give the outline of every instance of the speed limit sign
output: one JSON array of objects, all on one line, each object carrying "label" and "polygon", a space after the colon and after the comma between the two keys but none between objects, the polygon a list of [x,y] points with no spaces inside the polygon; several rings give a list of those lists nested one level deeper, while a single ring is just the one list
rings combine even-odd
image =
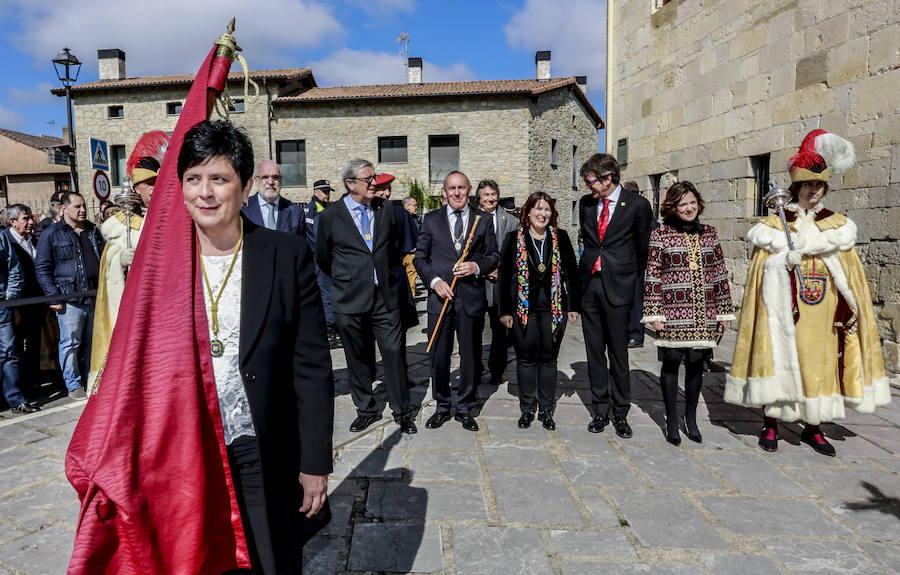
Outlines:
[{"label": "speed limit sign", "polygon": [[109,178],[103,170],[97,170],[93,177],[93,189],[96,196],[101,202],[109,198],[111,191],[111,183]]}]

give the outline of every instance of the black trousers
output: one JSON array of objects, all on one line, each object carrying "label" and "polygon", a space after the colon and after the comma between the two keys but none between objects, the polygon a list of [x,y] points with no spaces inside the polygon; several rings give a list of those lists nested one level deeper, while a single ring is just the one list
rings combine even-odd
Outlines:
[{"label": "black trousers", "polygon": [[[454,301],[448,306],[431,351],[432,367],[431,365],[432,395],[437,404],[436,413],[449,413],[452,405],[456,403],[456,414],[465,415],[477,405],[477,388],[481,374],[477,372],[480,363],[482,334],[484,326],[484,315],[473,317],[467,315],[458,301]],[[450,359],[453,349],[453,337],[455,332],[458,341],[460,360],[460,382],[454,399],[450,383]],[[439,315],[428,313],[428,327],[429,339],[434,331]]]},{"label": "black trousers", "polygon": [[630,309],[628,334],[628,339],[633,339],[639,342],[643,343],[644,339],[644,332],[641,320],[643,316],[643,295],[645,284],[644,272],[638,273],[638,280],[635,286],[635,299]]},{"label": "black trousers", "polygon": [[[266,504],[260,455],[256,439],[244,436],[235,439],[227,449],[231,471],[245,532],[254,575],[294,575],[300,573],[301,557],[301,548],[299,536],[289,523],[287,527],[279,525],[277,529],[271,529]],[[285,501],[284,506],[293,506],[295,501]],[[296,509],[287,509],[286,513],[293,513]]]},{"label": "black trousers", "polygon": [[541,412],[553,412],[556,402],[557,370],[557,360],[567,320],[564,316],[555,342],[551,327],[552,316],[550,311],[542,311],[529,314],[527,326],[523,328],[518,318],[514,317],[512,337],[516,353],[517,375],[520,409],[522,413],[535,411],[536,403]]},{"label": "black trousers", "polygon": [[503,377],[508,361],[508,349],[511,342],[509,331],[499,320],[499,309],[496,305],[488,308],[488,314],[490,327],[492,335],[491,344],[489,352],[488,367],[492,381]]},{"label": "black trousers", "polygon": [[40,378],[40,355],[42,331],[43,325],[46,320],[46,308],[42,305],[36,306],[25,306],[15,309],[19,312],[20,322],[14,326],[16,349],[18,355],[20,379],[19,388],[29,399],[33,399],[41,383]]},{"label": "black trousers", "polygon": [[595,274],[590,279],[584,291],[582,302],[582,323],[585,342],[594,416],[610,415],[614,418],[625,418],[630,408],[630,383],[627,341],[630,306],[614,306],[609,303],[599,276]]},{"label": "black trousers", "polygon": [[379,290],[375,288],[375,296],[372,310],[362,314],[352,314],[334,313],[336,327],[341,338],[348,368],[351,396],[359,415],[368,416],[377,415],[372,385],[376,374],[375,342],[377,341],[384,367],[384,382],[387,390],[388,402],[395,418],[408,417],[410,409],[410,398],[407,383],[407,368],[404,350],[399,309],[389,310]]}]

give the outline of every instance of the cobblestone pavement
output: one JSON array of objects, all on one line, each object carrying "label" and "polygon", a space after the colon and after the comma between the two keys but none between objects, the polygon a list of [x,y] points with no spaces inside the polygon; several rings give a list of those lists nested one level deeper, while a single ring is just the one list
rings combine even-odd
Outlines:
[{"label": "cobblestone pavement", "polygon": [[[402,436],[387,408],[380,423],[357,435],[347,429],[355,414],[348,392],[342,350],[333,351],[337,391],[334,435],[335,469],[330,485],[334,521],[304,549],[304,574],[354,573],[529,574],[704,574],[851,573],[900,573],[900,399],[871,415],[852,414],[842,425],[823,426],[838,451],[835,458],[820,456],[799,441],[799,426],[782,426],[779,452],[766,454],[755,445],[762,418],[759,412],[722,403],[723,372],[705,373],[699,416],[704,443],[671,447],[663,438],[663,408],[656,380],[658,365],[652,339],[631,353],[633,407],[629,415],[635,437],[623,441],[609,427],[599,435],[587,433],[589,393],[580,325],[569,328],[561,353],[557,431],[547,432],[536,421],[530,430],[519,430],[514,363],[508,368],[509,385],[480,387],[483,402],[477,434],[466,431],[454,420],[438,430],[426,430],[423,423],[435,410],[428,391],[424,335],[419,327],[409,331],[411,377],[419,383],[413,396],[421,405],[418,435]],[[65,573],[79,505],[63,474],[64,451],[83,405],[62,398],[31,416],[0,415],[0,574],[32,575]],[[717,355],[727,367],[735,333],[728,333]]]}]

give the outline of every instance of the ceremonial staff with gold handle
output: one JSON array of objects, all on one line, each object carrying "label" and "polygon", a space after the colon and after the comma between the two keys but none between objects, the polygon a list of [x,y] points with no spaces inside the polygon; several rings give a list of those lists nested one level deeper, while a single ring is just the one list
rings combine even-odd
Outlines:
[{"label": "ceremonial staff with gold handle", "polygon": [[[785,209],[791,199],[791,193],[778,187],[772,179],[768,183],[769,191],[762,199],[767,207],[776,211],[781,220],[786,238],[788,249],[793,251],[794,247],[788,224],[785,215]],[[797,291],[798,295],[803,302],[809,304],[817,303],[811,301],[807,298],[806,287],[806,283],[799,265],[795,264],[792,268],[793,273],[797,282]]]},{"label": "ceremonial staff with gold handle", "polygon": [[[442,321],[448,305],[451,301],[451,297],[446,297],[427,347],[426,352],[430,351],[440,329]],[[460,264],[464,262],[471,244],[472,239],[482,215],[476,215],[473,225],[471,229],[464,248],[460,257],[453,269],[455,270]],[[456,285],[459,276],[454,276],[450,286],[451,293]]]}]

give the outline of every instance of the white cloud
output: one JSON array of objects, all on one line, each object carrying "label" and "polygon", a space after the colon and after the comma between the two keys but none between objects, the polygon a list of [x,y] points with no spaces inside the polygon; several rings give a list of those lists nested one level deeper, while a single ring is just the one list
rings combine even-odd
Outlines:
[{"label": "white cloud", "polygon": [[531,51],[552,50],[551,75],[555,77],[586,75],[588,79],[588,88],[590,96],[600,96],[605,92],[606,72],[606,0],[567,0],[549,3],[545,0],[526,0],[524,7],[515,13],[505,28],[507,41],[513,48]]},{"label": "white cloud", "polygon": [[0,106],[0,128],[19,130],[25,123],[25,118],[20,114],[16,112]]},{"label": "white cloud", "polygon": [[59,85],[48,82],[41,82],[36,85],[28,89],[24,89],[13,87],[8,87],[7,92],[8,98],[11,103],[16,106],[43,105],[52,105],[58,102],[59,98],[50,93],[51,89],[59,87]]},{"label": "white cloud", "polygon": [[[318,84],[323,86],[342,85],[357,85],[405,83],[408,78],[404,61],[398,53],[375,52],[366,50],[354,50],[343,48],[334,52],[323,59],[310,64]],[[455,63],[448,67],[441,67],[424,60],[423,65],[423,81],[430,82],[472,80],[476,76],[466,64]]]},{"label": "white cloud", "polygon": [[71,10],[59,10],[55,4],[30,0],[14,0],[22,31],[14,40],[24,53],[33,54],[36,64],[48,63],[66,45],[82,60],[84,70],[97,70],[97,49],[120,48],[126,52],[126,71],[129,76],[194,72],[233,16],[236,20],[235,36],[252,69],[299,65],[294,55],[301,50],[338,44],[343,40],[344,31],[327,6],[315,0],[268,0],[254,3],[243,0],[135,0],[115,3],[112,8],[108,0],[81,0]]}]

